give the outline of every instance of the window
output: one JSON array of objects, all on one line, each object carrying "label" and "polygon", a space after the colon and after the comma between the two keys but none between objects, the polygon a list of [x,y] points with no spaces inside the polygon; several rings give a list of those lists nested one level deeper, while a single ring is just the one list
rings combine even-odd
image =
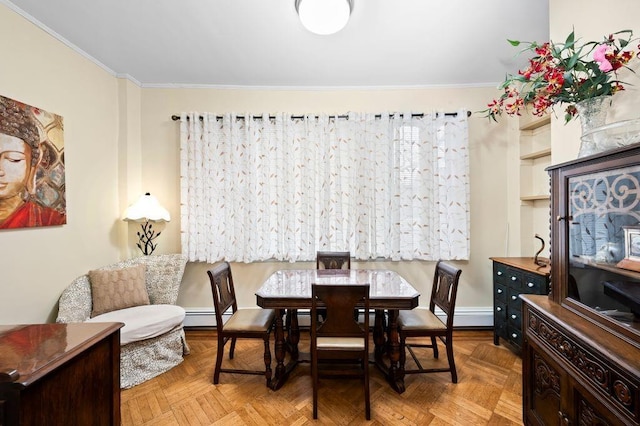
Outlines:
[{"label": "window", "polygon": [[432,114],[416,117],[409,114],[365,114],[351,113],[344,117],[331,117],[327,115],[296,117],[286,114],[278,114],[267,119],[226,115],[183,113],[181,119],[181,220],[183,252],[193,261],[215,262],[222,259],[249,262],[274,259],[288,261],[313,260],[317,250],[350,250],[357,259],[387,258],[394,260],[469,259],[468,131],[466,111],[454,115]]}]

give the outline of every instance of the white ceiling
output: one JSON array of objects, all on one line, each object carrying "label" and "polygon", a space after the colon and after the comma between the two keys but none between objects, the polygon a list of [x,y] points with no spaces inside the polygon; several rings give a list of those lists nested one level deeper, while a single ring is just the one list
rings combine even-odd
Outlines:
[{"label": "white ceiling", "polygon": [[309,87],[364,87],[494,85],[503,79],[506,72],[515,72],[525,59],[516,57],[517,49],[509,45],[505,39],[546,40],[549,34],[548,0],[354,0],[354,9],[347,27],[334,35],[318,36],[304,29],[296,15],[295,0],[0,0],[4,4],[91,59],[114,75],[128,77],[144,87],[207,86]]}]

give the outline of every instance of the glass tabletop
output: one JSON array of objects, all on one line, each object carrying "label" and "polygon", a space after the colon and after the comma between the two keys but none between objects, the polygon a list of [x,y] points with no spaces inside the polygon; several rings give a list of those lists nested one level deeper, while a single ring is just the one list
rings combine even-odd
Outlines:
[{"label": "glass tabletop", "polygon": [[280,270],[273,273],[256,292],[259,301],[263,299],[293,299],[308,300],[309,307],[311,303],[311,287],[312,283],[321,284],[334,284],[338,285],[351,284],[370,284],[370,298],[373,304],[375,299],[400,301],[402,300],[411,301],[417,305],[419,294],[416,289],[395,271],[385,270],[352,269],[348,270],[323,270],[307,269],[305,270]]}]

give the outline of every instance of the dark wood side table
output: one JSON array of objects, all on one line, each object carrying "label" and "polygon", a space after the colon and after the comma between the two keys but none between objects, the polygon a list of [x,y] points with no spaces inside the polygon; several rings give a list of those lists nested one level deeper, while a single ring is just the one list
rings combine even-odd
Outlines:
[{"label": "dark wood side table", "polygon": [[492,257],[493,265],[494,330],[494,344],[498,346],[500,337],[504,339],[516,353],[520,354],[522,347],[522,302],[518,295],[522,294],[530,294],[545,295],[549,293],[550,269],[548,259],[538,259],[547,263],[544,267],[536,264],[533,257]]},{"label": "dark wood side table", "polygon": [[120,425],[120,329],[123,323],[73,323],[65,324],[0,325],[0,425]]}]

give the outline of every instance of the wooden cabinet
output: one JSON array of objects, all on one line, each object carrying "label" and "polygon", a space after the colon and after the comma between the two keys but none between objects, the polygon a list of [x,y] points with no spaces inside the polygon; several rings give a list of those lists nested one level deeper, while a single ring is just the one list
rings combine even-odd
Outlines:
[{"label": "wooden cabinet", "polygon": [[26,425],[120,425],[120,333],[121,323],[75,323],[71,324],[51,324],[0,326],[0,426]]},{"label": "wooden cabinet", "polygon": [[639,425],[640,379],[640,358],[629,359],[628,355],[638,351],[635,347],[604,330],[595,327],[586,319],[550,301],[548,297],[524,295],[525,344],[523,350],[523,386],[525,390],[523,405],[526,424],[540,425],[567,424],[594,425]]},{"label": "wooden cabinet", "polygon": [[[507,341],[516,352],[520,352],[522,345],[522,302],[518,295],[522,294],[549,294],[549,266],[541,266],[534,263],[534,258],[518,257],[511,257],[505,258],[493,257],[493,285],[494,307],[494,344],[498,345],[500,337]],[[540,260],[549,262],[547,259]]]},{"label": "wooden cabinet", "polygon": [[637,230],[640,222],[640,145],[633,145],[547,168],[551,176],[551,290],[549,296],[522,295],[524,328],[523,353],[523,388],[524,422],[528,425],[578,424],[583,425],[640,425],[640,314],[635,293],[640,285],[640,257],[633,256],[634,246],[625,230]]}]

